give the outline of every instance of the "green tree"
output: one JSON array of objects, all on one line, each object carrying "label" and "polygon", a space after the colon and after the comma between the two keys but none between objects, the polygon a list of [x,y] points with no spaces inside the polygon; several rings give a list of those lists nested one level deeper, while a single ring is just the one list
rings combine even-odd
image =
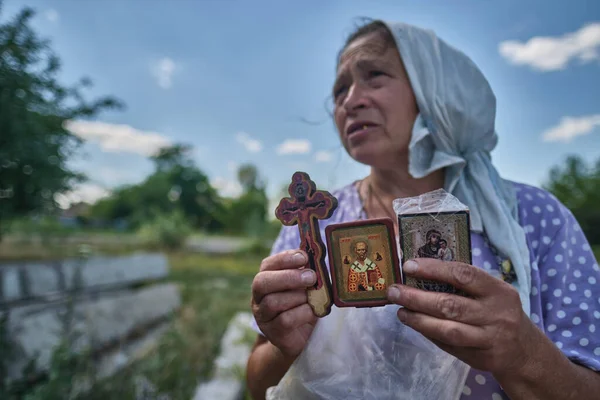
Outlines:
[{"label": "green tree", "polygon": [[589,166],[578,156],[568,156],[563,166],[556,166],[551,169],[548,181],[544,187],[553,194],[568,208],[569,208],[577,219],[590,242],[595,245],[600,245],[600,207],[597,206],[600,202],[600,157],[594,166]]},{"label": "green tree", "polygon": [[268,198],[266,194],[265,183],[260,176],[256,167],[251,164],[246,164],[239,167],[237,176],[239,182],[243,189],[243,193],[237,199],[232,199],[229,205],[227,216],[227,226],[228,230],[234,233],[241,233],[252,236],[258,236],[264,233],[266,228],[268,205]]},{"label": "green tree", "polygon": [[61,64],[59,58],[53,53],[48,41],[40,38],[30,26],[30,21],[35,14],[32,9],[25,8],[12,20],[0,27],[0,233],[9,220],[35,212],[46,212],[57,208],[54,195],[71,190],[73,185],[84,180],[85,176],[66,165],[69,158],[76,152],[82,141],[67,130],[64,124],[73,119],[94,117],[103,110],[123,108],[123,104],[115,98],[103,97],[88,101],[83,98],[82,89],[91,86],[91,81],[85,78],[70,88],[60,84],[57,78]]},{"label": "green tree", "polygon": [[213,231],[222,228],[223,206],[215,189],[211,186],[207,176],[199,169],[189,157],[189,153],[192,149],[190,145],[176,144],[161,149],[150,158],[155,164],[155,172],[149,176],[141,183],[120,188],[113,191],[113,195],[98,202],[92,207],[91,214],[93,218],[113,221],[119,219],[129,220],[133,228],[140,226],[147,220],[152,220],[162,215],[171,214],[176,211],[181,211],[192,227]]}]

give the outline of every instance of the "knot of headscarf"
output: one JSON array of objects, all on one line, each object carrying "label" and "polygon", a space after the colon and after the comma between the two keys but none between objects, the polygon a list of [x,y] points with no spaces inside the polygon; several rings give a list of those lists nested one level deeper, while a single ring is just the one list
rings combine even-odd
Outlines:
[{"label": "knot of headscarf", "polygon": [[492,163],[490,153],[496,147],[498,139],[495,130],[496,99],[484,75],[469,58],[437,37],[433,32],[402,23],[386,23],[393,35],[417,101],[419,114],[413,128],[409,149],[409,172],[416,178],[424,177],[436,170],[445,168],[445,189],[470,208],[471,227],[474,232],[485,234],[496,251],[511,260],[517,279],[513,284],[518,291],[524,312],[530,316],[531,270],[529,253],[524,230],[519,224],[517,199],[512,186],[501,178]]}]

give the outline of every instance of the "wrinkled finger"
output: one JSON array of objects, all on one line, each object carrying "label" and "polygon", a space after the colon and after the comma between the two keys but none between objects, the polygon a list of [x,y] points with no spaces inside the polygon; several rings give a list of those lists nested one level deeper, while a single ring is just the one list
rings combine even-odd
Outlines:
[{"label": "wrinkled finger", "polygon": [[297,250],[288,250],[269,256],[262,260],[260,267],[260,271],[270,271],[288,269],[300,268],[306,265],[308,261],[308,258],[305,252],[295,249]]},{"label": "wrinkled finger", "polygon": [[480,348],[484,348],[487,342],[485,332],[482,328],[454,321],[444,320],[402,308],[398,310],[398,318],[406,325],[421,333],[426,337],[439,341],[450,346]]},{"label": "wrinkled finger", "polygon": [[275,335],[283,338],[297,328],[306,324],[314,323],[315,318],[316,318],[309,304],[306,303],[281,313],[273,320],[265,324],[270,332]]},{"label": "wrinkled finger", "polygon": [[255,317],[257,321],[263,323],[270,322],[282,313],[295,308],[307,302],[307,297],[306,290],[297,290],[292,291],[273,293],[266,295],[259,304],[255,306]]},{"label": "wrinkled finger", "polygon": [[450,284],[456,288],[477,297],[483,297],[494,293],[499,287],[500,280],[494,277],[485,271],[474,266],[458,262],[447,262],[430,258],[417,258],[406,262],[403,267],[404,274],[416,278],[427,279]]},{"label": "wrinkled finger", "polygon": [[310,269],[303,269],[301,270],[291,270],[269,271],[262,272],[256,275],[252,285],[252,291],[253,301],[258,305],[266,295],[273,293],[282,292],[292,290],[304,289],[315,284],[316,280],[316,274]]},{"label": "wrinkled finger", "polygon": [[474,325],[480,325],[484,323],[488,316],[484,309],[483,305],[477,300],[465,297],[447,293],[430,292],[414,288],[404,285],[392,285],[388,291],[388,299],[394,303],[401,305],[410,310],[432,316],[437,318],[456,321]]}]

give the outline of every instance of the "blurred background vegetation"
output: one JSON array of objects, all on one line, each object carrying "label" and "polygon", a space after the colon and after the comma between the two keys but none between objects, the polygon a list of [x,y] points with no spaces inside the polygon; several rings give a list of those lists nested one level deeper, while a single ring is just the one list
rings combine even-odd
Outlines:
[{"label": "blurred background vegetation", "polygon": [[[190,398],[198,379],[207,376],[226,324],[235,312],[248,309],[250,284],[262,257],[268,254],[270,244],[282,226],[270,214],[265,182],[255,165],[242,165],[238,171],[238,180],[244,191],[237,198],[222,198],[210,183],[208,177],[189,155],[193,149],[185,143],[164,147],[151,157],[155,170],[139,183],[113,189],[111,195],[93,204],[81,203],[73,204],[67,209],[60,208],[57,199],[85,180],[85,176],[69,167],[69,161],[81,144],[81,140],[67,130],[64,125],[73,118],[92,118],[104,111],[121,109],[126,106],[114,96],[86,99],[84,92],[93,83],[86,77],[73,87],[65,87],[56,79],[61,63],[48,42],[39,37],[29,24],[34,11],[26,9],[15,19],[0,26],[0,260],[62,258],[83,251],[117,253],[141,248],[162,249],[169,254],[173,280],[182,286],[183,306],[170,332],[154,352],[119,375],[102,384],[85,398],[133,398],[133,376],[141,372],[151,380],[159,392],[168,393],[175,398]],[[565,160],[557,160],[557,166],[549,172],[545,187],[569,208],[577,218],[599,257],[600,251],[600,156],[595,165],[587,165],[575,155]],[[57,354],[57,360],[46,386],[31,391],[0,386],[0,397],[28,398],[63,399],[71,378],[86,369]],[[209,238],[243,238],[241,247],[227,255],[217,256],[193,252],[190,247]]]}]

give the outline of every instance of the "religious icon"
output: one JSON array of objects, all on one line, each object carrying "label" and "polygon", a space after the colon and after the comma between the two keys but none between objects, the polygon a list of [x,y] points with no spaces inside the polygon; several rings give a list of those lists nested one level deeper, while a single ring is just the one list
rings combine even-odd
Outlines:
[{"label": "religious icon", "polygon": [[[402,256],[402,264],[410,259],[419,258],[433,258],[445,261],[457,261],[472,265],[469,211],[460,211],[458,212],[441,212],[433,214],[421,214],[399,215],[399,239]],[[430,291],[444,292],[462,294],[449,284],[427,280],[405,277],[407,285]]]},{"label": "religious icon", "polygon": [[328,248],[329,261],[332,277],[332,283],[334,303],[339,307],[368,307],[381,306],[390,303],[387,299],[387,289],[392,283],[402,283],[396,243],[394,237],[392,220],[388,218],[383,218],[328,225],[325,230]]},{"label": "religious icon", "polygon": [[292,181],[287,189],[291,197],[282,199],[275,211],[276,216],[284,225],[291,226],[297,224],[300,232],[300,248],[306,252],[309,258],[308,267],[314,270],[317,276],[316,284],[307,290],[308,302],[316,316],[323,317],[329,314],[331,309],[331,286],[325,263],[326,253],[317,220],[330,218],[337,207],[338,203],[337,199],[328,192],[321,190],[316,190],[316,186],[307,173],[297,172],[292,175]]}]

